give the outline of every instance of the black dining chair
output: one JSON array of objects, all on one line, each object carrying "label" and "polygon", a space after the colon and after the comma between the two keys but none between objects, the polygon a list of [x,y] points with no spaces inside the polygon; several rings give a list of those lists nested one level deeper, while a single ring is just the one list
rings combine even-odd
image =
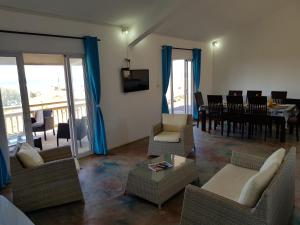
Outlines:
[{"label": "black dining chair", "polygon": [[244,135],[244,110],[243,97],[241,96],[227,96],[227,110],[228,111],[224,112],[224,120],[228,121],[227,122],[227,135],[228,137],[231,130],[231,123],[233,123],[233,132],[234,134],[238,123],[240,126],[241,131],[242,129],[242,139]]},{"label": "black dining chair", "polygon": [[262,96],[262,91],[254,90],[247,90],[247,100],[252,97],[257,97]]},{"label": "black dining chair", "polygon": [[229,96],[242,96],[243,95],[243,91],[241,90],[229,90]]},{"label": "black dining chair", "polygon": [[201,115],[203,112],[202,113],[201,109],[204,105],[203,97],[201,92],[196,92],[195,94],[194,92],[195,99],[197,110],[198,115],[197,122],[197,128],[199,127],[199,123],[201,119]]},{"label": "black dining chair", "polygon": [[269,118],[268,115],[267,101],[267,97],[265,96],[258,96],[254,97],[249,97],[248,100],[247,123],[248,121],[248,137],[250,138],[252,134],[253,136],[254,130],[255,127],[257,132],[257,127],[260,126],[262,131],[262,129],[263,125],[265,129],[265,131],[264,138],[266,142],[267,133],[267,129],[269,125],[270,127],[272,122]]},{"label": "black dining chair", "polygon": [[287,91],[271,91],[271,97],[274,103],[279,104],[283,104],[285,100],[287,97]]},{"label": "black dining chair", "polygon": [[222,95],[207,95],[208,104],[208,108],[209,126],[209,132],[210,134],[212,123],[213,120],[214,122],[214,129],[216,129],[217,125],[220,124],[221,124],[221,134],[223,135],[224,122],[223,117],[224,108],[223,103],[223,99]]},{"label": "black dining chair", "polygon": [[300,119],[300,99],[285,98],[283,104],[291,104],[296,105],[296,110],[295,115],[294,115],[287,119],[289,120],[287,122],[289,130],[289,134],[293,134],[295,127],[296,129],[296,135],[297,141],[299,141],[299,137]]}]

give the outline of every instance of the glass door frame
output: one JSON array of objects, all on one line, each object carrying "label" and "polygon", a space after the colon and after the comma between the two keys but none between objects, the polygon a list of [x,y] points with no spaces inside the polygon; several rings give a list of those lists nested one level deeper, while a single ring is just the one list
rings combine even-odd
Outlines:
[{"label": "glass door frame", "polygon": [[[33,139],[31,121],[29,102],[26,81],[24,65],[23,57],[21,52],[8,52],[0,51],[0,57],[11,57],[16,59],[16,63],[18,75],[18,82],[21,99],[22,105],[23,120],[24,128],[24,133],[26,137],[26,142],[32,145],[33,143]],[[8,137],[6,132],[5,117],[3,109],[2,100],[1,98],[1,103],[2,111],[3,111],[0,115],[1,116],[0,121],[4,122],[4,126],[5,132],[0,132],[1,137],[2,135],[1,140],[5,135],[6,141]],[[8,150],[8,143],[6,143],[6,147]]]},{"label": "glass door frame", "polygon": [[[75,58],[80,59],[82,60],[83,74],[84,83],[85,89],[85,97],[87,116],[88,124],[88,128],[92,127],[91,126],[91,121],[90,117],[91,113],[89,113],[90,109],[87,103],[89,99],[89,95],[87,91],[87,87],[86,82],[87,78],[85,61],[84,59],[84,55],[82,54],[67,54],[69,55],[64,55],[65,59],[66,78],[67,92],[68,103],[70,119],[71,137],[73,138],[72,145],[74,152],[73,152],[76,157],[84,157],[88,155],[92,154],[92,146],[90,142],[89,143],[89,151],[79,154],[78,147],[77,139],[75,129],[75,118],[76,120],[75,111],[74,96],[73,91],[72,74],[71,68],[70,59]],[[92,129],[88,129],[87,133],[90,138],[93,134],[89,131]]]},{"label": "glass door frame", "polygon": [[[192,115],[193,113],[193,95],[190,96],[191,104],[192,104],[191,107],[192,112],[188,112],[188,104],[189,100],[188,91],[189,89],[188,68],[189,70],[188,65],[189,61],[191,64],[191,86],[192,88],[191,93],[194,93],[195,86],[194,88],[193,74],[192,59],[173,59],[172,62],[172,66],[173,64],[173,61],[178,60],[184,60],[184,108],[185,114],[191,113]],[[174,99],[173,74],[173,66],[172,67],[169,84],[171,87],[170,91],[171,97],[171,114],[174,114]]]},{"label": "glass door frame", "polygon": [[[75,121],[75,113],[73,93],[72,82],[72,78],[70,62],[69,58],[81,58],[82,60],[83,71],[85,91],[86,93],[86,102],[87,104],[89,96],[87,92],[86,77],[87,77],[84,56],[83,54],[74,54],[54,53],[44,52],[16,51],[8,52],[4,51],[0,51],[0,57],[13,57],[16,59],[16,63],[18,74],[18,82],[20,91],[22,106],[23,114],[24,132],[26,137],[26,141],[33,146],[33,138],[31,122],[31,116],[28,95],[26,77],[25,70],[25,66],[23,58],[23,53],[42,54],[58,54],[64,56],[64,64],[65,78],[67,90],[66,92],[67,94],[68,109],[70,118],[69,117],[70,125],[70,133],[72,138],[71,145],[74,158],[79,156],[79,157],[88,155],[92,153],[91,149],[91,143],[89,143],[89,149],[90,149],[87,153],[78,155],[78,148],[77,144],[76,133],[74,129]],[[0,133],[0,137],[1,143],[4,137],[6,141],[1,147],[9,153],[7,137],[7,134],[5,126],[5,118],[3,109],[2,104],[2,100],[0,99],[1,112],[0,115],[0,123],[4,122],[4,126],[0,130],[1,131],[6,131]],[[89,127],[91,123],[90,118],[89,106],[86,104],[87,110],[87,116]],[[88,135],[92,136],[93,134],[88,129]]]}]

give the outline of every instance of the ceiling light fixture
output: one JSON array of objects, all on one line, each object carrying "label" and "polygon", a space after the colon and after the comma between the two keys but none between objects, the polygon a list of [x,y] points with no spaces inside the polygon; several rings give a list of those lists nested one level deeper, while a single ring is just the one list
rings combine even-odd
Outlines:
[{"label": "ceiling light fixture", "polygon": [[124,26],[122,26],[121,29],[123,34],[128,35],[129,31],[128,27]]},{"label": "ceiling light fixture", "polygon": [[217,41],[213,41],[212,44],[213,47],[219,47],[220,43]]}]

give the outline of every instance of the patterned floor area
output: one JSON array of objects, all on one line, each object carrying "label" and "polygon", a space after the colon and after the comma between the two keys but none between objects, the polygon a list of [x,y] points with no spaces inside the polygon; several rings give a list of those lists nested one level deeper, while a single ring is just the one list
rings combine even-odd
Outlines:
[{"label": "patterned floor area", "polygon": [[[85,204],[81,203],[74,203],[58,207],[37,211],[29,214],[30,218],[38,225],[118,225],[178,225],[180,220],[180,216],[183,197],[183,191],[179,193],[163,205],[162,210],[158,210],[157,206],[137,197],[129,195],[123,195],[128,172],[134,165],[146,159],[146,154],[148,141],[145,139],[140,141],[121,147],[110,152],[109,156],[105,157],[98,157],[94,156],[81,160],[80,180],[84,194]],[[196,151],[191,154],[189,158],[195,158],[199,170],[200,182],[204,183],[229,161],[232,150],[247,151],[259,154],[268,154],[282,146],[288,148],[293,145],[300,146],[292,137],[288,138],[287,144],[282,145],[278,140],[270,139],[265,142],[262,139],[242,140],[238,137],[221,137],[219,130],[210,134],[202,132],[195,127],[194,131]],[[300,176],[299,167],[297,164],[296,198],[295,200],[296,206],[292,224],[300,224]],[[298,155],[296,160],[299,161]]]}]

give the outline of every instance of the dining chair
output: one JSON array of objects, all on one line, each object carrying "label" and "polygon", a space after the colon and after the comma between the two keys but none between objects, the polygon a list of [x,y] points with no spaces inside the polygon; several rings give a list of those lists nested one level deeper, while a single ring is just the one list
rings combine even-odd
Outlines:
[{"label": "dining chair", "polygon": [[228,111],[224,112],[224,120],[228,121],[227,122],[227,135],[228,137],[231,130],[231,123],[233,123],[233,132],[234,134],[238,123],[240,126],[241,131],[242,129],[242,137],[243,139],[244,131],[244,110],[243,97],[241,96],[227,96],[227,110]]},{"label": "dining chair", "polygon": [[222,95],[207,95],[208,104],[208,108],[209,126],[209,134],[211,130],[212,121],[214,121],[214,129],[216,129],[217,125],[220,124],[221,124],[221,134],[223,135],[224,122],[223,117],[224,108],[223,103],[223,99]]},{"label": "dining chair", "polygon": [[287,91],[271,91],[271,97],[274,103],[275,102],[277,104],[283,104],[285,99],[287,98]]},{"label": "dining chair", "polygon": [[289,130],[289,134],[293,134],[294,130],[295,127],[296,129],[296,135],[297,141],[299,141],[299,137],[300,119],[300,99],[285,98],[283,104],[292,104],[296,105],[296,114],[288,119],[287,123],[288,125]]},{"label": "dining chair", "polygon": [[197,110],[198,115],[197,120],[197,128],[199,127],[199,123],[201,118],[201,114],[204,112],[201,111],[201,107],[203,107],[204,103],[202,93],[200,92],[196,92],[194,93],[195,99]]},{"label": "dining chair", "polygon": [[229,96],[242,96],[243,95],[243,91],[241,90],[229,90]]},{"label": "dining chair", "polygon": [[260,126],[262,131],[262,127],[264,126],[265,130],[264,138],[266,142],[267,130],[268,126],[271,126],[272,121],[268,118],[267,97],[265,96],[258,96],[254,97],[249,97],[248,100],[247,123],[248,121],[248,137],[250,138],[253,133],[255,127],[257,132],[257,126]]},{"label": "dining chair", "polygon": [[252,97],[257,97],[262,96],[262,91],[254,90],[247,90],[247,100]]}]

